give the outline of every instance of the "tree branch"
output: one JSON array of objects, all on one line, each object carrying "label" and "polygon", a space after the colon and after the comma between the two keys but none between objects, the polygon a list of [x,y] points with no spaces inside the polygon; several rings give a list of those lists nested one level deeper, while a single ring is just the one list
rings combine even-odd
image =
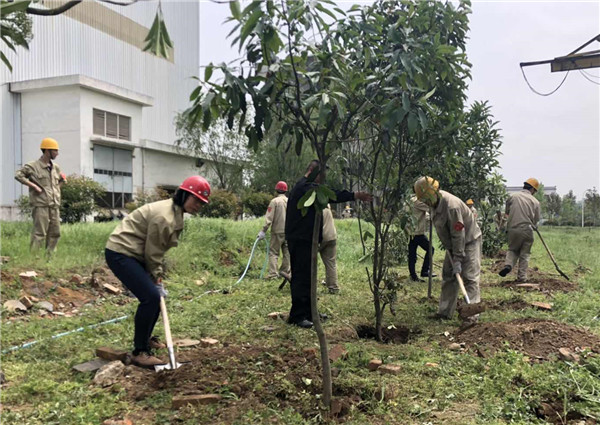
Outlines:
[{"label": "tree branch", "polygon": [[33,15],[48,16],[52,16],[59,15],[67,11],[83,1],[84,0],[72,0],[57,8],[51,9],[40,9],[29,7],[27,7],[26,12],[28,14]]}]

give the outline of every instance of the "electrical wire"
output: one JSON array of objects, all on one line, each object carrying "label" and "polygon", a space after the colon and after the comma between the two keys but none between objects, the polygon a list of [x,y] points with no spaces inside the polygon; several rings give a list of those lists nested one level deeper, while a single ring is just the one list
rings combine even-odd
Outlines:
[{"label": "electrical wire", "polygon": [[555,93],[563,84],[566,80],[570,72],[569,70],[565,75],[565,76],[561,82],[555,89],[550,92],[546,93],[541,93],[534,89],[528,80],[523,68],[521,66],[521,70],[526,83],[533,92],[541,96],[549,96]]},{"label": "electrical wire", "polygon": [[582,70],[579,71],[591,77],[598,79],[600,79],[600,76],[599,75],[595,75],[588,72],[582,69]]},{"label": "electrical wire", "polygon": [[[593,80],[586,75],[587,74],[581,71],[583,70],[579,70],[583,77],[587,80],[593,84],[598,85],[600,85],[600,82],[596,81]],[[598,78],[600,78],[599,76]]]}]

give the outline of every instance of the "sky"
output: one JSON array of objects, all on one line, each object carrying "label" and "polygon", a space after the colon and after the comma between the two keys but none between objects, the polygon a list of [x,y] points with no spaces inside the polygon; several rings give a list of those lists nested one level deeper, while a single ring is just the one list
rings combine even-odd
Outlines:
[{"label": "sky", "polygon": [[[600,33],[600,0],[583,2],[518,1],[473,1],[467,54],[472,66],[467,102],[488,101],[503,138],[500,160],[501,171],[508,186],[520,186],[528,177],[535,177],[547,186],[556,186],[559,194],[564,195],[571,189],[580,200],[586,190],[596,186],[600,191],[600,69],[589,69],[583,74],[579,71],[571,71],[561,87],[551,96],[540,96],[531,91],[522,74],[518,63],[551,59],[569,54]],[[226,36],[233,26],[223,23],[229,15],[229,5],[202,1],[200,7],[200,65],[232,61],[238,57],[237,49],[231,48]],[[566,73],[551,73],[548,64],[523,68],[532,87],[539,92],[546,93],[558,88]],[[600,50],[600,42],[593,42],[583,51]],[[355,2],[338,2],[343,10],[348,8]]]}]

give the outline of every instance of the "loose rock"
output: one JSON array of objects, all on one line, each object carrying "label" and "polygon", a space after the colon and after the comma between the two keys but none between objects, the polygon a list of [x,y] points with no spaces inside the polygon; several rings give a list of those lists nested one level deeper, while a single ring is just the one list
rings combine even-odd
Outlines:
[{"label": "loose rock", "polygon": [[371,359],[368,364],[367,367],[369,371],[374,371],[378,369],[382,364],[382,360],[378,359]]},{"label": "loose rock", "polygon": [[461,345],[457,343],[451,343],[450,345],[449,343],[448,349],[452,351],[459,351],[461,349]]},{"label": "loose rock", "polygon": [[102,287],[109,292],[116,295],[121,293],[121,290],[118,288],[110,284],[106,283],[102,284]]},{"label": "loose rock", "polygon": [[402,369],[400,365],[387,364],[379,367],[378,370],[383,374],[399,375],[400,374]]},{"label": "loose rock", "polygon": [[330,361],[334,362],[341,358],[346,358],[348,353],[345,348],[341,345],[340,344],[336,344],[331,347],[329,351],[328,356]]},{"label": "loose rock", "polygon": [[48,311],[49,312],[53,312],[54,308],[53,304],[49,302],[45,301],[41,301],[36,305],[39,309]]},{"label": "loose rock", "polygon": [[104,359],[97,358],[93,360],[80,364],[73,366],[73,370],[78,372],[85,373],[94,372],[98,370],[110,362]]},{"label": "loose rock", "polygon": [[579,363],[580,361],[580,356],[569,349],[564,347],[563,347],[559,349],[559,357],[564,361],[572,362],[575,363]]},{"label": "loose rock", "polygon": [[34,271],[27,271],[19,274],[20,277],[28,278],[37,277],[37,273]]},{"label": "loose rock", "polygon": [[17,300],[7,300],[3,305],[6,310],[10,312],[14,312],[19,311],[23,312],[27,311],[27,307],[21,302]]},{"label": "loose rock", "polygon": [[201,342],[203,346],[214,346],[218,344],[219,342],[218,340],[211,338],[203,338],[199,341]]},{"label": "loose rock", "polygon": [[81,284],[83,280],[82,276],[78,274],[75,274],[71,277],[70,282],[78,284]]},{"label": "loose rock", "polygon": [[94,383],[100,386],[105,387],[109,386],[117,382],[124,373],[125,369],[125,365],[120,361],[114,361],[105,365],[99,369],[95,376],[93,380]]},{"label": "loose rock", "polygon": [[544,310],[548,311],[552,310],[552,304],[548,303],[540,302],[531,302],[530,304],[534,307],[540,310]]},{"label": "loose rock", "polygon": [[19,299],[19,300],[27,309],[31,308],[33,305],[33,303],[31,299],[27,296],[24,296]]},{"label": "loose rock", "polygon": [[188,347],[195,346],[199,344],[200,344],[200,340],[191,339],[185,338],[187,339],[178,339],[173,342],[175,346],[180,347]]}]

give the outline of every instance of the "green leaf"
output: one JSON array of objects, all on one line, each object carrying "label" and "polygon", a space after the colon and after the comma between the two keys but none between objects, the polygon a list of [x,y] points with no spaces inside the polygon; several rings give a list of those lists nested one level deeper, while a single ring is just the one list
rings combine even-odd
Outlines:
[{"label": "green leaf", "polygon": [[373,239],[374,239],[374,237],[372,233],[367,230],[363,234],[363,240],[366,241],[370,238]]},{"label": "green leaf", "polygon": [[314,189],[308,199],[304,202],[303,207],[309,208],[315,201],[317,193]]},{"label": "green leaf", "polygon": [[257,23],[259,19],[263,14],[260,8],[254,11],[250,16],[242,28],[240,38],[240,46],[242,46],[245,40],[255,28]]},{"label": "green leaf", "polygon": [[12,73],[12,66],[10,62],[3,52],[1,50],[0,52],[0,58],[8,68],[10,72],[11,71]]},{"label": "green leaf", "polygon": [[319,3],[317,3],[315,7],[320,11],[326,14],[334,19],[335,22],[337,19],[336,15],[321,4]]},{"label": "green leaf", "polygon": [[406,112],[410,111],[410,101],[409,97],[408,92],[404,91],[402,94],[402,102],[403,108]]},{"label": "green leaf", "polygon": [[[302,196],[298,202],[297,207],[299,209],[304,209],[305,207],[304,205],[308,200],[311,196],[315,194],[315,188],[311,188]],[[305,213],[302,214],[305,215]]]},{"label": "green leaf", "polygon": [[230,10],[232,15],[236,20],[240,20],[241,16],[241,13],[239,1],[235,0],[236,1],[230,1],[229,4]]},{"label": "green leaf", "polygon": [[333,201],[337,200],[337,196],[336,193],[327,186],[323,185],[320,185],[319,187],[322,192],[325,193],[325,194],[329,200],[333,200]]},{"label": "green leaf", "polygon": [[412,112],[410,112],[408,118],[408,126],[409,132],[412,136],[413,135],[418,125],[418,121],[416,115]]},{"label": "green leaf", "polygon": [[303,139],[303,135],[302,131],[301,131],[296,128],[295,131],[296,140],[295,147],[295,151],[298,156],[300,156],[302,151]]},{"label": "green leaf", "polygon": [[3,17],[17,11],[25,11],[29,6],[32,0],[18,0],[13,2],[7,2],[9,3],[3,1],[0,5],[0,17]]},{"label": "green leaf", "polygon": [[213,69],[214,67],[212,63],[212,61],[205,69],[205,73],[204,78],[205,76],[205,81],[209,81],[213,73]]},{"label": "green leaf", "polygon": [[199,95],[201,90],[201,86],[199,84],[192,92],[189,99],[190,101],[194,101]]}]

